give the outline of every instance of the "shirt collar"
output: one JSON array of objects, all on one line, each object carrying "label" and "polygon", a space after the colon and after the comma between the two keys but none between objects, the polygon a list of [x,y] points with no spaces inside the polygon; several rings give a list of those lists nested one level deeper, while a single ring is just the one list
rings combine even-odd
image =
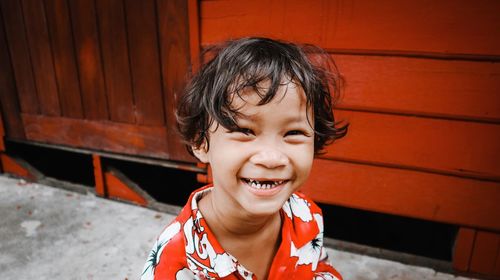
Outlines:
[{"label": "shirt collar", "polygon": [[[239,274],[246,279],[252,279],[251,273],[238,263],[236,259],[225,251],[216,239],[214,235],[209,228],[198,208],[198,201],[205,195],[213,189],[213,185],[208,185],[193,192],[190,197],[188,203],[190,210],[191,216],[184,227],[184,235],[186,243],[186,257],[188,261],[189,268],[193,271],[202,271],[206,276],[219,277],[224,277],[238,270]],[[320,230],[313,216],[311,208],[311,204],[301,193],[294,193],[285,203],[280,211],[283,220],[282,233],[282,242],[292,242],[295,248],[300,248],[312,240],[316,238]],[[289,249],[292,246],[284,246]],[[196,250],[193,251],[192,245]]]}]

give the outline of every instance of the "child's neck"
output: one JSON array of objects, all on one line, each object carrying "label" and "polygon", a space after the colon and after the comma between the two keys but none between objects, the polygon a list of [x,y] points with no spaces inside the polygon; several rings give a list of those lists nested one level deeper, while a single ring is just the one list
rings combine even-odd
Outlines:
[{"label": "child's neck", "polygon": [[265,217],[251,217],[244,214],[239,211],[229,210],[224,207],[228,205],[220,205],[213,203],[212,197],[213,193],[209,193],[200,200],[198,204],[203,216],[209,227],[225,251],[232,255],[246,268],[255,273],[258,279],[266,279],[273,260],[281,241],[281,217],[279,213]]}]

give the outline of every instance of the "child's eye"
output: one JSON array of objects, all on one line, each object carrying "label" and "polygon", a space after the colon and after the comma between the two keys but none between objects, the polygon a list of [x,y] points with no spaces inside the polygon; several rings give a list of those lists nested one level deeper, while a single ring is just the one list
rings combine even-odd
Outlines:
[{"label": "child's eye", "polygon": [[255,135],[255,134],[252,129],[247,128],[243,128],[239,127],[237,128],[228,132],[233,133],[242,133],[246,135]]},{"label": "child's eye", "polygon": [[288,131],[285,135],[286,136],[290,136],[301,135],[308,136],[305,132],[298,130],[290,130],[292,131]]},{"label": "child's eye", "polygon": [[236,131],[244,134],[247,135],[254,135],[254,134],[253,130],[246,128],[241,128]]}]

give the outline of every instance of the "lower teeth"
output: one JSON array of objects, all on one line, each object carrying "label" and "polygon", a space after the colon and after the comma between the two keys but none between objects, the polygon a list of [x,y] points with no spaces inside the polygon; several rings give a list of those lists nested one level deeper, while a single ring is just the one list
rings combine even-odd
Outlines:
[{"label": "lower teeth", "polygon": [[282,183],[282,181],[271,184],[263,184],[256,182],[258,181],[249,180],[245,180],[248,184],[254,188],[259,189],[270,189]]}]

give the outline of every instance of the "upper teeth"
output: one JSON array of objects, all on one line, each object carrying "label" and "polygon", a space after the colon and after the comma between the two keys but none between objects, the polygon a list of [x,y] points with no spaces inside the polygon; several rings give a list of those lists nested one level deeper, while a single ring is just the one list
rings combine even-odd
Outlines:
[{"label": "upper teeth", "polygon": [[275,186],[282,184],[285,181],[259,181],[251,179],[247,179],[248,183],[253,187],[259,189],[269,189]]}]

